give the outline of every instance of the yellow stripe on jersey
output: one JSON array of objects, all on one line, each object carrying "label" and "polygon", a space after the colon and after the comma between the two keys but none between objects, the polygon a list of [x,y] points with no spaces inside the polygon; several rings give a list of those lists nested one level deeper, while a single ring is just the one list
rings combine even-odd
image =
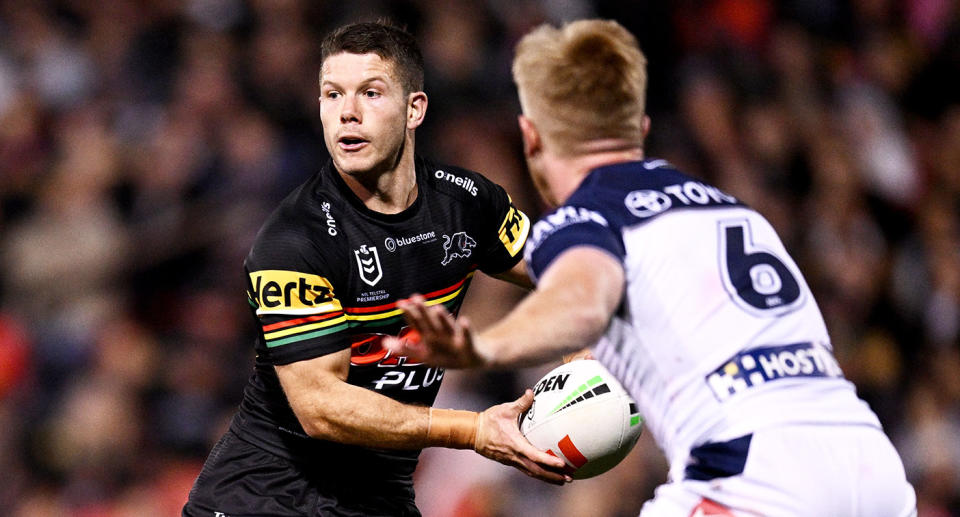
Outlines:
[{"label": "yellow stripe on jersey", "polygon": [[[397,302],[374,307],[355,307],[342,310],[338,301],[335,300],[326,304],[318,305],[312,309],[276,309],[269,315],[292,314],[310,314],[306,317],[293,319],[272,323],[263,327],[265,340],[269,348],[346,330],[356,326],[378,326],[392,324],[402,319],[402,311],[396,307]],[[470,271],[460,282],[445,288],[424,294],[428,306],[453,302],[463,296],[467,280],[474,276],[475,271]],[[325,314],[317,311],[325,307]]]},{"label": "yellow stripe on jersey", "polygon": [[[353,321],[367,321],[383,319],[403,314],[401,309],[397,309],[389,311],[366,315],[360,314],[347,314],[346,319]],[[459,296],[463,290],[462,286],[461,288],[443,297],[426,300],[425,305],[430,306],[444,303]]]},{"label": "yellow stripe on jersey", "polygon": [[272,340],[294,334],[301,333],[341,324],[347,321],[347,316],[344,315],[339,317],[334,318],[317,323],[307,325],[303,325],[283,330],[264,334],[264,338],[267,340]]}]

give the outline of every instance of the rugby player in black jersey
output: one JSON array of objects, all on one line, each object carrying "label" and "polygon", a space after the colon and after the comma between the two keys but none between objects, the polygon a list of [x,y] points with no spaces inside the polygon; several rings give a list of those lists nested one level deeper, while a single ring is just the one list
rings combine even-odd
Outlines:
[{"label": "rugby player in black jersey", "polygon": [[384,336],[403,336],[407,329],[397,303],[414,293],[424,293],[428,304],[441,304],[456,314],[475,270],[529,287],[521,252],[529,230],[528,218],[514,207],[506,191],[477,173],[452,166],[434,164],[414,154],[414,130],[422,123],[427,107],[421,54],[410,34],[383,22],[343,26],[323,40],[320,79],[320,108],[324,140],[332,161],[285,199],[260,230],[245,263],[249,303],[260,330],[255,346],[258,359],[230,428],[212,450],[182,512],[190,516],[290,515],[417,516],[412,477],[421,448],[433,446],[468,449],[557,485],[571,479],[559,472],[564,462],[533,447],[519,433],[516,417],[532,403],[532,392],[511,403],[494,406],[481,413],[431,408],[444,371],[389,353],[380,345]]}]

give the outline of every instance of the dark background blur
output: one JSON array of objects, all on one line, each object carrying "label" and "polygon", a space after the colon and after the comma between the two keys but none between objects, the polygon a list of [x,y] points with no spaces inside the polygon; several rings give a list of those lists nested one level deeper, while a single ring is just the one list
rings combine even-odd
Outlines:
[{"label": "dark background blur", "polygon": [[[768,215],[804,270],[827,320],[839,359],[902,453],[924,517],[960,515],[960,6],[946,0],[739,0],[644,2],[569,0],[382,1],[216,0],[90,0],[35,2],[0,0],[0,514],[23,516],[176,516],[206,454],[232,415],[252,366],[253,322],[246,307],[242,262],[259,224],[286,193],[317,170],[325,157],[317,114],[318,47],[322,35],[339,24],[388,16],[415,33],[425,52],[430,110],[416,141],[421,153],[482,172],[506,187],[520,207],[535,217],[543,210],[524,172],[516,116],[519,110],[509,72],[513,44],[535,24],[595,16],[615,18],[636,34],[650,62],[649,112],[654,122],[646,152],[716,184]],[[604,476],[561,488],[546,486],[467,451],[427,450],[418,473],[418,499],[426,516],[632,516],[666,474],[659,451],[646,434],[626,462]],[[479,409],[515,398],[547,368],[492,374],[449,372],[438,406]],[[478,276],[464,309],[481,327],[502,316],[523,293]]]}]

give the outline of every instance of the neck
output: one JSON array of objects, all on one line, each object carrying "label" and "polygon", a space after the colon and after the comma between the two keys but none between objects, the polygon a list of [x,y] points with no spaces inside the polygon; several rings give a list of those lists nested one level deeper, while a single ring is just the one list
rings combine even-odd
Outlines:
[{"label": "neck", "polygon": [[579,186],[590,171],[599,167],[632,161],[642,160],[644,156],[643,147],[637,147],[605,149],[598,143],[596,150],[570,156],[565,156],[549,153],[544,156],[544,164],[549,192],[556,205],[561,204],[567,200]]},{"label": "neck", "polygon": [[360,174],[349,174],[339,173],[347,185],[366,207],[374,211],[386,214],[394,214],[402,212],[413,204],[417,196],[417,187],[412,139],[407,138],[395,161],[384,168],[373,169]]}]

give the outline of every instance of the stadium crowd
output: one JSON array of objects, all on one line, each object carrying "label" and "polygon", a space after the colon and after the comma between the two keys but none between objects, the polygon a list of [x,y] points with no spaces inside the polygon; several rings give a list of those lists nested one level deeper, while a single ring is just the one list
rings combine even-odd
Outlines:
[{"label": "stadium crowd", "polygon": [[[768,216],[804,270],[824,312],[840,362],[902,453],[923,517],[960,516],[960,5],[950,0],[728,0],[657,2],[598,0],[358,0],[350,2],[294,0],[69,0],[30,1],[0,0],[0,466],[0,511],[12,516],[176,516],[212,442],[225,430],[251,369],[254,326],[245,298],[242,260],[269,211],[326,159],[317,116],[318,45],[323,34],[342,23],[386,16],[412,30],[426,54],[429,115],[417,138],[421,153],[482,172],[506,187],[519,207],[535,218],[543,209],[524,172],[516,115],[519,110],[509,71],[514,42],[537,23],[598,16],[616,19],[635,33],[650,62],[649,111],[655,127],[646,152],[715,183]],[[466,451],[426,450],[418,472],[418,501],[425,516],[631,516],[666,474],[665,463],[646,436],[623,464],[599,478],[554,488]],[[546,370],[532,369],[513,372],[448,372],[437,407],[479,409],[515,398]],[[478,276],[464,309],[479,327],[496,320],[524,293]]]}]

